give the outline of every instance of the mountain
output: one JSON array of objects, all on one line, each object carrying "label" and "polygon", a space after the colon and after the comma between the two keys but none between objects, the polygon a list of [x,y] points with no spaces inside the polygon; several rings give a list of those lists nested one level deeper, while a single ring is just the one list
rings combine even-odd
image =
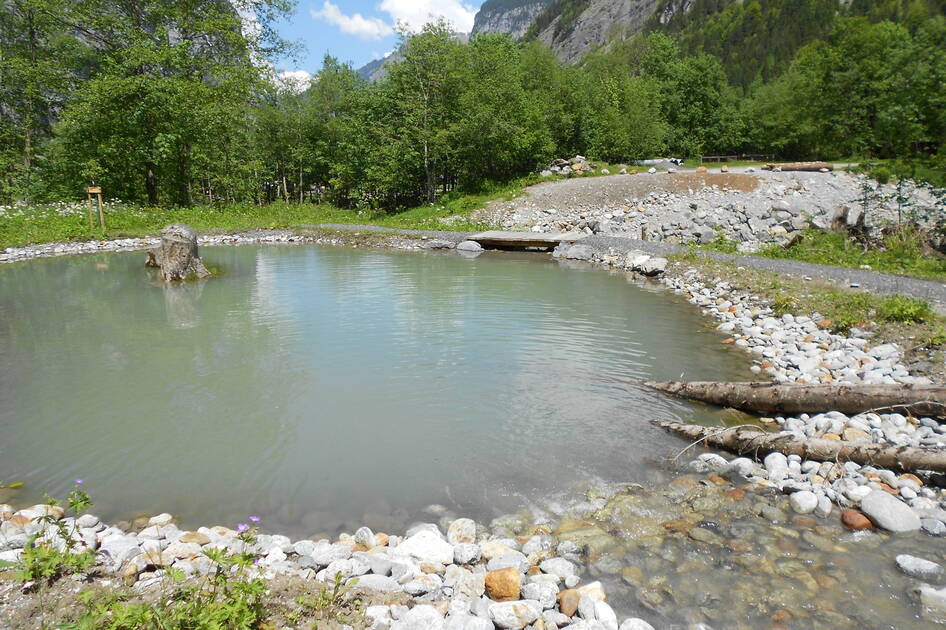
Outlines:
[{"label": "mountain", "polygon": [[603,45],[617,37],[625,38],[642,31],[657,9],[660,0],[555,0],[534,21],[525,38],[535,38],[547,43],[564,63],[575,63],[585,52]]},{"label": "mountain", "polygon": [[355,71],[362,78],[370,82],[376,82],[385,76],[388,66],[399,59],[398,50],[384,58],[373,60]]},{"label": "mountain", "polygon": [[[362,78],[370,82],[375,83],[381,80],[387,75],[388,69],[392,64],[402,61],[404,58],[403,49],[403,44],[384,58],[373,60],[355,71]],[[456,32],[451,36],[455,41],[465,44],[469,42],[470,34],[464,33]]]},{"label": "mountain", "polygon": [[487,0],[480,8],[475,18],[472,34],[500,32],[509,34],[516,39],[523,37],[536,18],[552,4],[554,0]]}]

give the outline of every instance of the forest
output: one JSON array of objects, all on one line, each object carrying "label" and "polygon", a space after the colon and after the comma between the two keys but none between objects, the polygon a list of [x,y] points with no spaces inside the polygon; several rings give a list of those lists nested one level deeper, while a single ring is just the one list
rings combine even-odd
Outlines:
[{"label": "forest", "polygon": [[795,41],[768,45],[762,0],[731,5],[699,22],[646,32],[586,55],[578,65],[562,66],[547,46],[535,40],[518,43],[501,34],[478,35],[465,45],[453,38],[448,24],[431,24],[418,33],[404,33],[403,56],[377,84],[361,80],[350,66],[328,56],[308,87],[280,80],[273,63],[292,53],[292,44],[278,38],[273,25],[291,14],[290,0],[187,1],[3,0],[0,35],[0,203],[76,199],[92,181],[110,196],[150,205],[182,206],[220,202],[303,201],[314,198],[341,206],[390,211],[430,203],[452,190],[474,191],[536,171],[554,158],[579,154],[614,163],[662,155],[685,157],[724,153],[773,153],[784,159],[894,159],[946,170],[946,25],[941,6],[933,2],[889,2],[820,21],[825,2],[808,0],[805,14],[822,26]]}]

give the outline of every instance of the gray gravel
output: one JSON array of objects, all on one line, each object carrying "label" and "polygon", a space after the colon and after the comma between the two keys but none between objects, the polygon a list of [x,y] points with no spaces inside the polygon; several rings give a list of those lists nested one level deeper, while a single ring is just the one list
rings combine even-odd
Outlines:
[{"label": "gray gravel", "polygon": [[[946,287],[943,283],[877,272],[815,264],[784,259],[774,259],[696,251],[697,254],[719,261],[756,269],[796,276],[834,281],[845,288],[855,284],[860,288],[878,294],[899,294],[909,295],[928,301],[940,312],[946,312]],[[594,235],[581,240],[582,244],[591,245],[597,249],[640,250],[650,254],[667,255],[686,253],[693,250],[685,246],[661,242],[653,242],[621,237]]]}]

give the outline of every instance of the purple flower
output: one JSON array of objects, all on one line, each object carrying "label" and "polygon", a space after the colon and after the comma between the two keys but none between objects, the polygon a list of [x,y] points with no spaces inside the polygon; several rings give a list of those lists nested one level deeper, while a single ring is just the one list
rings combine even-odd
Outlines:
[{"label": "purple flower", "polygon": [[261,521],[260,517],[256,516],[249,516],[249,520],[254,523],[257,523]]},{"label": "purple flower", "polygon": [[247,532],[250,528],[248,527],[250,526],[245,523],[239,523],[237,526],[237,532],[239,533],[243,533]]},{"label": "purple flower", "polygon": [[80,485],[84,483],[84,479],[80,478],[77,478],[73,481],[77,484]]},{"label": "purple flower", "polygon": [[255,565],[259,565],[261,561],[261,558],[258,557],[254,559],[253,564]]}]

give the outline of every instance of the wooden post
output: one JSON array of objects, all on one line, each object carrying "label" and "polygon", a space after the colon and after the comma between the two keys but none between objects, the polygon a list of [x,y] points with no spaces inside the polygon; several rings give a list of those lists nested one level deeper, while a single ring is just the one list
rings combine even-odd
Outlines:
[{"label": "wooden post", "polygon": [[98,211],[100,227],[103,231],[106,228],[104,216],[102,191],[101,187],[92,185],[86,188],[86,190],[88,197],[88,208],[90,228],[92,227],[92,216],[93,204],[92,199],[94,194],[96,196]]},{"label": "wooden post", "polygon": [[92,217],[93,213],[93,205],[92,196],[87,187],[87,197],[88,207],[87,212],[89,228],[91,230],[93,227],[93,221]]}]

